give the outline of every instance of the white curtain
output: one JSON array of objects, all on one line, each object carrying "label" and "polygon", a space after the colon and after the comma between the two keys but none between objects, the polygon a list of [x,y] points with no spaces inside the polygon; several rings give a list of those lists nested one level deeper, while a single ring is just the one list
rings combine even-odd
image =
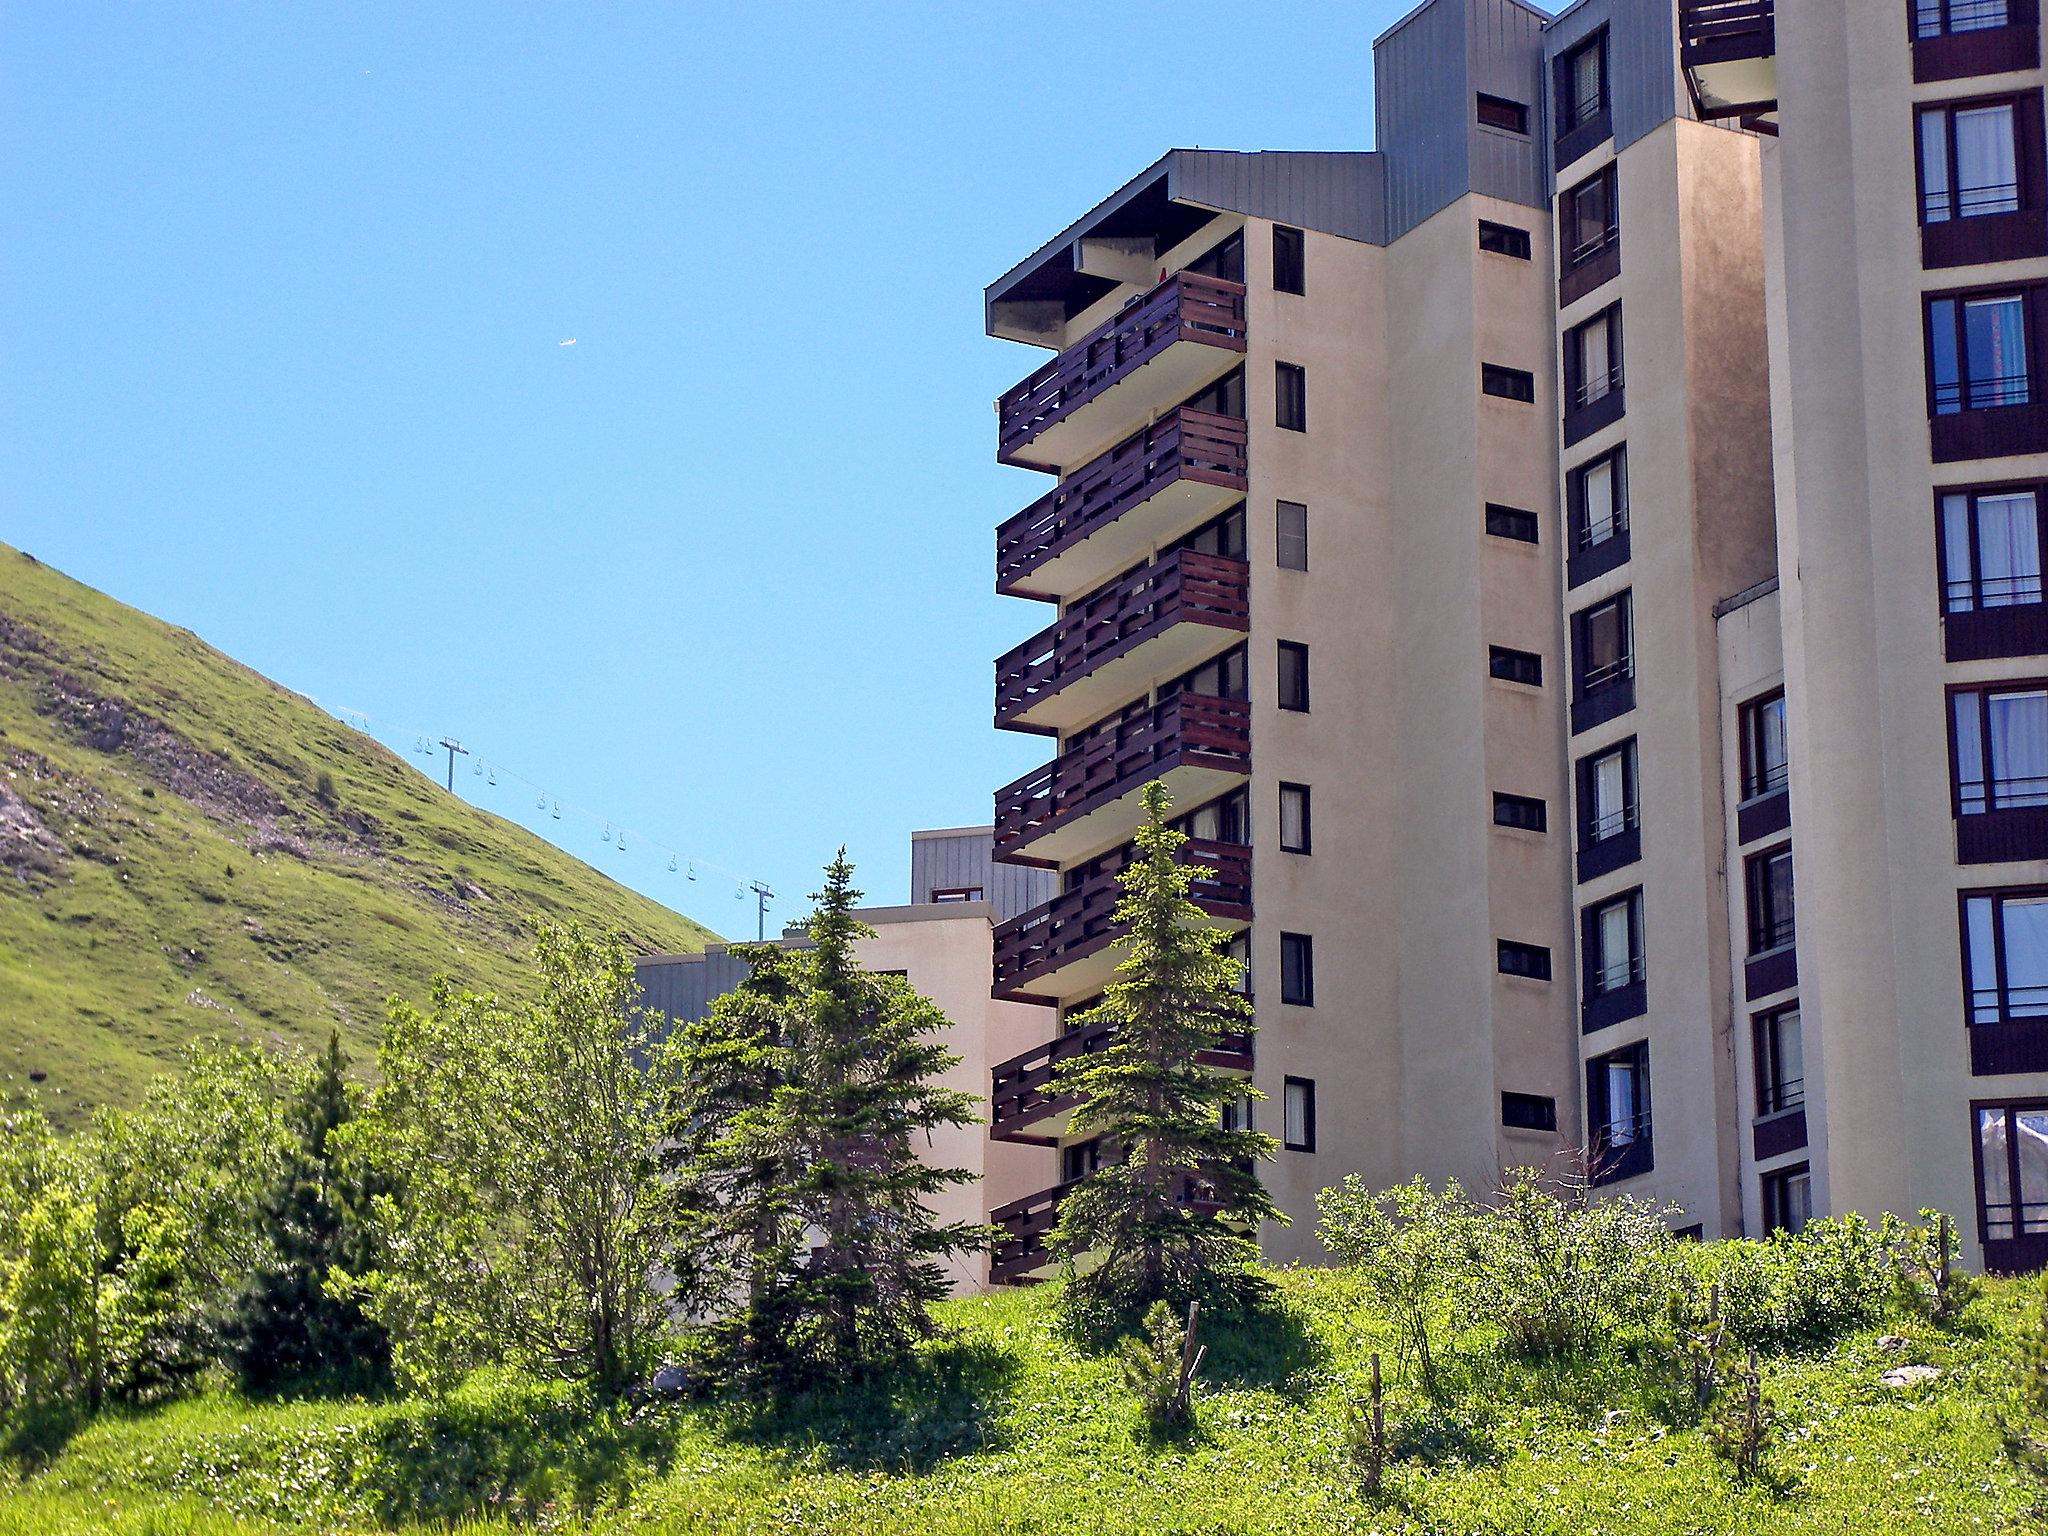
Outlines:
[{"label": "white curtain", "polygon": [[1957,212],[1963,216],[2016,211],[2018,206],[2013,109],[2007,104],[1955,111],[1954,117],[1957,175]]},{"label": "white curtain", "polygon": [[1624,756],[1620,751],[1597,760],[1594,771],[1595,824],[1603,838],[1623,830],[1625,819],[1625,789]]},{"label": "white curtain", "polygon": [[1613,464],[1611,459],[1602,459],[1586,469],[1582,478],[1584,507],[1584,541],[1588,546],[1602,543],[1614,533],[1614,501]]},{"label": "white curtain", "polygon": [[1965,612],[1975,609],[1974,584],[1975,561],[1970,537],[1968,499],[1966,495],[1952,494],[1942,497],[1943,546],[1945,566],[1945,612]]},{"label": "white curtain", "polygon": [[1604,397],[1610,386],[1610,321],[1604,316],[1580,328],[1581,348],[1581,393],[1583,401],[1588,404]]},{"label": "white curtain", "polygon": [[1995,808],[2048,806],[2048,692],[1991,693],[1987,700],[1987,719],[1990,754],[1991,801]]},{"label": "white curtain", "polygon": [[1981,814],[1990,807],[1982,753],[1982,695],[1966,691],[1952,695],[1957,787],[1960,812],[1965,815]]},{"label": "white curtain", "polygon": [[1971,409],[2026,404],[2030,396],[2024,328],[2024,303],[2017,295],[1968,300],[1963,304],[1968,383],[1968,404]]},{"label": "white curtain", "polygon": [[1968,949],[1971,1022],[1979,1023],[1997,1022],[1999,1017],[1997,987],[1996,952],[1993,922],[1993,903],[1990,897],[1970,897],[1965,904]]},{"label": "white curtain", "polygon": [[1981,581],[1983,606],[1992,607],[2038,602],[2042,595],[2038,521],[2034,493],[2023,493],[1980,497],[1977,506],[1978,532],[1978,573]]},{"label": "white curtain", "polygon": [[1626,901],[1601,910],[1597,922],[1599,951],[1596,981],[1599,993],[1609,992],[1626,985],[1630,979],[1632,968],[1630,936],[1630,907]]},{"label": "white curtain", "polygon": [[2001,904],[2009,1017],[2048,1017],[2048,897],[2008,898]]},{"label": "white curtain", "polygon": [[1948,139],[1946,114],[1938,109],[1923,111],[1920,117],[1922,198],[1925,223],[1946,222],[1949,217]]},{"label": "white curtain", "polygon": [[1611,1146],[1619,1147],[1632,1143],[1636,1136],[1637,1112],[1636,1096],[1637,1078],[1632,1063],[1627,1061],[1609,1061],[1606,1071],[1607,1097],[1607,1140]]}]

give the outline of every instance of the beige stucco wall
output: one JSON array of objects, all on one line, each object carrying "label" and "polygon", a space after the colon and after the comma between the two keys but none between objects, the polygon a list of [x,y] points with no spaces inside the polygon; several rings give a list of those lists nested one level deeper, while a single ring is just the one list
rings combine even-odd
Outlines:
[{"label": "beige stucco wall", "polygon": [[[903,970],[913,988],[933,1001],[953,1024],[944,1042],[960,1059],[940,1079],[942,1086],[974,1095],[986,1116],[991,1066],[1049,1038],[1054,1028],[1052,1009],[991,999],[993,912],[986,902],[866,909],[860,915],[876,932],[857,946],[858,963],[872,971]],[[933,1213],[944,1221],[982,1222],[997,1206],[1050,1186],[1057,1177],[1056,1154],[1046,1148],[990,1140],[985,1123],[937,1129],[922,1154],[935,1166],[965,1169],[978,1176],[975,1181],[954,1186],[932,1199]],[[956,1295],[987,1288],[987,1254],[956,1255],[951,1261]]]}]

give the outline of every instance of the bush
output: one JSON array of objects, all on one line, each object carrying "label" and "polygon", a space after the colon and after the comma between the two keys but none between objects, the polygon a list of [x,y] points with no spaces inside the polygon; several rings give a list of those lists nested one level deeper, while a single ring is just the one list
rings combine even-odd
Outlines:
[{"label": "bush", "polygon": [[1198,1306],[1190,1308],[1188,1326],[1182,1324],[1174,1308],[1164,1301],[1155,1302],[1146,1314],[1143,1336],[1122,1339],[1118,1351],[1126,1381],[1137,1398],[1144,1418],[1155,1429],[1183,1426],[1192,1419],[1192,1386],[1207,1349],[1194,1343],[1191,1328],[1199,1314]]},{"label": "bush", "polygon": [[1371,1303],[1393,1319],[1404,1354],[1413,1360],[1425,1391],[1434,1397],[1438,1385],[1430,1333],[1441,1317],[1470,1296],[1473,1256],[1483,1248],[1481,1234],[1486,1218],[1453,1179],[1438,1194],[1423,1177],[1375,1194],[1354,1174],[1339,1184],[1318,1194],[1319,1236],[1341,1262],[1357,1274]]},{"label": "bush", "polygon": [[1688,1257],[1699,1279],[1721,1286],[1723,1314],[1731,1337],[1743,1347],[1762,1351],[1822,1344],[1844,1333],[1881,1322],[1897,1281],[1892,1252],[1900,1230],[1893,1217],[1876,1227],[1853,1213],[1845,1217],[1814,1219],[1797,1234],[1777,1231],[1755,1242],[1703,1245]]}]

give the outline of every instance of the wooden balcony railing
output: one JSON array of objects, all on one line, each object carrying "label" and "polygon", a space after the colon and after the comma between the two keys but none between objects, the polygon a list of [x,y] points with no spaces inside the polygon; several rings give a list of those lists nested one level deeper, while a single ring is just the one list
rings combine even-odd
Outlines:
[{"label": "wooden balcony railing", "polygon": [[1075,471],[1057,487],[1002,524],[997,529],[997,591],[1014,595],[1037,568],[1177,482],[1193,482],[1242,491],[1247,487],[1246,424],[1242,419],[1180,406]]},{"label": "wooden balcony railing", "polygon": [[1249,566],[1243,561],[1181,549],[1103,588],[1067,611],[1058,622],[1003,656],[996,663],[995,724],[1004,728],[1033,706],[1176,625],[1190,622],[1241,633],[1248,629]]},{"label": "wooden balcony railing", "polygon": [[[1102,1048],[1113,1037],[1113,1026],[1100,1021],[1060,1035],[992,1068],[990,1139],[1050,1145],[1055,1137],[1030,1133],[1026,1128],[1067,1112],[1074,1100],[1046,1091],[1058,1068],[1066,1061]],[[1224,1036],[1214,1049],[1198,1053],[1198,1064],[1221,1071],[1250,1073],[1254,1062],[1254,1035],[1249,1031]]]},{"label": "wooden balcony railing", "polygon": [[1775,53],[1774,0],[1681,0],[1679,15],[1682,66],[1690,68],[1696,65],[1774,57]]},{"label": "wooden balcony railing", "polygon": [[[1026,997],[1033,982],[1114,942],[1121,932],[1111,919],[1122,894],[1120,874],[1136,856],[1134,845],[1127,844],[1090,862],[1071,877],[1069,887],[1048,901],[1000,924],[994,934],[994,996],[1000,999]],[[1190,897],[1213,918],[1249,922],[1251,917],[1251,850],[1248,846],[1191,838],[1182,848],[1181,861],[1195,869]]]},{"label": "wooden balcony railing", "polygon": [[[997,1208],[990,1213],[989,1223],[1001,1232],[991,1254],[991,1282],[1029,1285],[1039,1278],[1034,1272],[1045,1268],[1052,1262],[1045,1240],[1056,1225],[1060,1203],[1083,1180],[1075,1178]],[[1219,1210],[1207,1186],[1193,1175],[1183,1173],[1174,1177],[1174,1196],[1177,1202],[1198,1214],[1213,1215]]]},{"label": "wooden balcony railing", "polygon": [[994,855],[1001,861],[1040,836],[1123,795],[1183,764],[1248,775],[1251,766],[1250,711],[1248,701],[1182,693],[1115,723],[996,793]]},{"label": "wooden balcony railing", "polygon": [[1244,284],[1184,271],[1166,280],[998,398],[999,461],[1008,463],[1040,433],[1089,402],[1178,342],[1191,341],[1242,353],[1246,348]]}]

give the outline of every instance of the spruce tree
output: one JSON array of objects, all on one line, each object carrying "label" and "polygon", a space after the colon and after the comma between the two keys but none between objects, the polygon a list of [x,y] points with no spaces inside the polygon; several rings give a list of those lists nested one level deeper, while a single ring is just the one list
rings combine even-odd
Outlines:
[{"label": "spruce tree", "polygon": [[1081,1308],[1107,1306],[1116,1319],[1134,1318],[1162,1299],[1183,1308],[1194,1299],[1241,1303],[1257,1292],[1255,1228],[1260,1220],[1285,1220],[1257,1177],[1256,1164],[1275,1152],[1273,1138],[1225,1122],[1226,1108],[1257,1091],[1198,1064],[1198,1055],[1253,1027],[1251,1005],[1238,990],[1244,967],[1225,952],[1227,937],[1189,898],[1194,873],[1176,857],[1188,838],[1167,824],[1170,797],[1156,781],[1142,792],[1146,820],[1136,834],[1138,857],[1122,875],[1123,894],[1113,920],[1127,931],[1129,948],[1100,1004],[1074,1021],[1079,1027],[1105,1022],[1114,1027],[1103,1048],[1067,1059],[1048,1088],[1051,1096],[1075,1100],[1072,1132],[1100,1134],[1113,1157],[1079,1183],[1063,1199],[1049,1247],[1070,1262],[1069,1299]]},{"label": "spruce tree", "polygon": [[237,1375],[246,1390],[267,1390],[317,1377],[366,1385],[381,1381],[389,1370],[389,1340],[354,1300],[330,1296],[325,1284],[330,1270],[367,1268],[371,1190],[360,1177],[339,1168],[330,1133],[353,1118],[355,1094],[346,1076],[348,1063],[337,1030],[285,1112],[292,1140],[283,1169],[264,1198],[261,1217],[271,1236],[273,1261],[249,1276],[225,1331]]}]

